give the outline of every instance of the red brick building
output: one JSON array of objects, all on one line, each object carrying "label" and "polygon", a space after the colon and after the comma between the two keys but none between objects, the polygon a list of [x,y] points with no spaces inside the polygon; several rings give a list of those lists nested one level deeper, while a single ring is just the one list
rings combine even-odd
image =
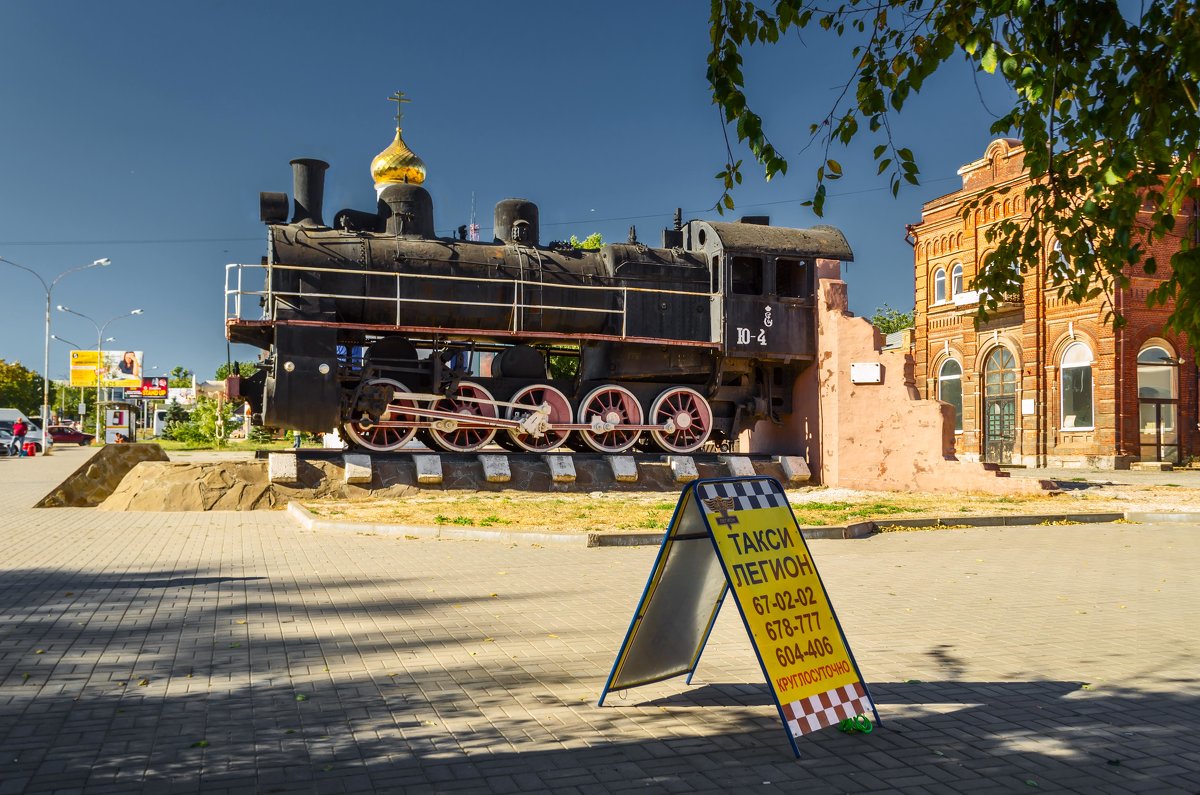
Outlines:
[{"label": "red brick building", "polygon": [[[910,230],[915,238],[915,357],[918,388],[924,397],[941,399],[957,407],[956,449],[960,459],[1034,466],[1093,466],[1125,469],[1132,461],[1182,461],[1197,452],[1197,363],[1187,339],[1163,329],[1170,307],[1146,308],[1146,295],[1161,279],[1133,271],[1130,286],[1112,296],[1112,304],[1130,320],[1126,327],[1115,332],[1105,319],[1103,297],[1080,305],[1059,297],[1046,275],[1047,260],[1057,243],[1046,239],[1043,256],[1035,268],[1024,270],[1021,295],[1001,304],[987,323],[976,329],[974,316],[979,297],[971,284],[990,248],[984,233],[1000,219],[1025,215],[1024,188],[1028,183],[1019,140],[999,139],[989,144],[982,159],[961,167],[962,189],[924,204],[921,222]],[[989,207],[980,206],[964,220],[962,212],[968,202],[1004,187],[1011,189]],[[1154,252],[1160,264],[1169,260],[1172,244],[1163,241]]]}]

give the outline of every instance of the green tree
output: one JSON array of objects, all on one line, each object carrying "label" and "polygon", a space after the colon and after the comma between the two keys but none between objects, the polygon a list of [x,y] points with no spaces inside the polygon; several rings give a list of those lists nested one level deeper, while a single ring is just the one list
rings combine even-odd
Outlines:
[{"label": "green tree", "polygon": [[25,367],[19,362],[9,362],[0,358],[0,407],[16,408],[28,415],[36,415],[40,410],[43,383],[41,374]]},{"label": "green tree", "polygon": [[[1195,243],[1200,191],[1200,17],[1192,0],[1153,0],[1122,6],[1115,0],[1060,0],[1051,4],[1029,0],[848,0],[820,5],[803,0],[777,0],[767,9],[747,0],[711,0],[708,76],[713,99],[769,178],[787,172],[787,162],[765,133],[762,118],[751,109],[744,92],[742,49],[755,44],[776,44],[787,31],[817,27],[848,40],[855,71],[836,100],[809,128],[809,143],[823,150],[810,205],[818,216],[824,211],[827,183],[843,176],[843,164],[829,156],[831,147],[870,137],[878,174],[886,174],[894,196],[904,183],[918,184],[920,172],[912,152],[893,137],[890,119],[950,58],[962,58],[985,79],[1000,79],[1013,91],[1014,103],[991,127],[991,134],[1019,136],[1024,146],[1024,164],[1035,182],[1024,191],[1030,220],[1005,220],[988,230],[987,239],[995,244],[974,283],[982,289],[981,319],[1013,285],[1011,262],[1032,267],[1051,238],[1062,247],[1050,254],[1049,279],[1061,295],[1077,302],[1101,298],[1126,285],[1136,267],[1154,275],[1161,264],[1148,254],[1153,243],[1167,239],[1179,250],[1170,257],[1171,273],[1149,296],[1149,305],[1173,305],[1169,326],[1200,339],[1200,250]],[[730,151],[726,167],[717,176],[724,188],[717,209],[733,209],[732,189],[742,180],[741,164]],[[977,200],[989,205],[1003,190]],[[1125,321],[1111,309],[1116,326]]]},{"label": "green tree", "polygon": [[168,401],[165,405],[166,413],[163,432],[163,437],[169,440],[181,441],[181,434],[186,433],[185,429],[189,418],[188,414],[177,401]]},{"label": "green tree", "polygon": [[604,244],[601,233],[595,232],[581,240],[573,234],[568,242],[573,248],[583,250],[593,250],[600,249]]},{"label": "green tree", "polygon": [[169,387],[180,388],[186,388],[192,386],[193,373],[182,366],[175,366],[168,375],[168,383]]},{"label": "green tree", "polygon": [[887,304],[877,308],[869,321],[885,335],[914,326],[914,312],[910,311],[906,313],[892,308]]},{"label": "green tree", "polygon": [[231,364],[227,363],[219,365],[216,371],[214,380],[222,381],[235,371],[233,365],[236,365],[236,372],[246,378],[253,376],[257,369],[255,363],[245,362],[235,362]]}]

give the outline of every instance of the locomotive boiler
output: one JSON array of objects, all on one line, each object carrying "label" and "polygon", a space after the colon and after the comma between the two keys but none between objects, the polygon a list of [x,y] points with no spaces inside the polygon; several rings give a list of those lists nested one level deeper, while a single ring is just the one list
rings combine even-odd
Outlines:
[{"label": "locomotive boiler", "polygon": [[[741,432],[764,420],[776,421],[792,411],[793,383],[816,358],[814,294],[816,259],[852,260],[845,237],[832,226],[795,229],[770,226],[765,217],[726,222],[675,219],[656,248],[631,240],[589,251],[541,241],[538,207],[525,199],[507,199],[496,204],[492,241],[437,236],[424,165],[404,143],[398,123],[395,140],[372,163],[378,199],[375,211],[340,210],[327,226],[322,209],[325,162],[312,159],[293,160],[294,194],[261,193],[261,217],[267,226],[267,253],[260,265],[227,267],[227,339],[265,350],[258,374],[242,387],[263,425],[316,433],[338,428],[350,445],[380,452],[400,449],[416,438],[436,449],[465,453],[496,443],[514,450],[543,453],[563,447],[617,454],[635,448],[686,454],[709,445],[726,449]],[[261,290],[251,271],[266,271]]]}]

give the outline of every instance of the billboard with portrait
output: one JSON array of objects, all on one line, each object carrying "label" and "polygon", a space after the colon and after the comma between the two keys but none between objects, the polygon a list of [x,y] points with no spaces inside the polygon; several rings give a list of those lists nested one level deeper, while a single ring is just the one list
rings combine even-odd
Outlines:
[{"label": "billboard with portrait", "polygon": [[70,385],[77,387],[93,387],[98,386],[140,388],[142,384],[142,367],[143,353],[139,351],[100,351],[76,350],[70,352]]}]

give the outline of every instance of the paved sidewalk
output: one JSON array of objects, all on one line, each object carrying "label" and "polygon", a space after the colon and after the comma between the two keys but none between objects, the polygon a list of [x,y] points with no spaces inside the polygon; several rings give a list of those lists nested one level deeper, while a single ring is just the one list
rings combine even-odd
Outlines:
[{"label": "paved sidewalk", "polygon": [[709,791],[870,792],[1197,791],[1200,757],[1193,729],[1199,721],[1200,528],[1189,525],[1083,525],[893,533],[858,541],[814,541],[810,545],[886,723],[871,735],[851,737],[830,729],[799,741],[804,758],[794,761],[746,636],[733,610],[722,613],[692,686],[677,679],[611,696],[604,709],[594,706],[656,553],[650,548],[553,549],[479,542],[425,541],[300,531],[281,513],[121,514],[82,509],[34,510],[28,507],[87,456],[84,450],[0,464],[0,793],[58,791],[350,792]]}]

